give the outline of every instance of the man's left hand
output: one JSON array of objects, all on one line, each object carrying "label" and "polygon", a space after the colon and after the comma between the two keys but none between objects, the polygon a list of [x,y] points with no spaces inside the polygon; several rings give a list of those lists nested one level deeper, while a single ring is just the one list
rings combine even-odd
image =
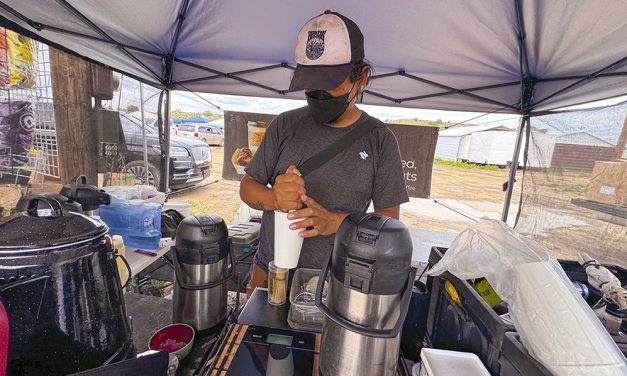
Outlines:
[{"label": "man's left hand", "polygon": [[[288,213],[288,219],[304,219],[301,221],[290,224],[290,229],[302,229],[299,235],[305,238],[314,237],[320,235],[331,235],[336,233],[347,214],[334,212],[328,210],[311,198],[302,194],[301,200],[308,207]],[[309,227],[314,227],[311,229],[306,229]]]}]

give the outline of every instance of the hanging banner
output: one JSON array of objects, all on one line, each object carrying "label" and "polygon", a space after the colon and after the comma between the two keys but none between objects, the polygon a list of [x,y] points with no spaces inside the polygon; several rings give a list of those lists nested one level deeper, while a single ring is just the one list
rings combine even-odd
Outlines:
[{"label": "hanging banner", "polygon": [[438,136],[438,127],[392,124],[386,124],[394,134],[398,142],[403,166],[407,191],[410,197],[423,198],[430,198],[433,165],[435,152]]},{"label": "hanging banner", "polygon": [[222,175],[223,179],[239,181],[245,174],[244,169],[250,161],[260,144],[267,126],[277,116],[275,115],[244,112],[224,111],[224,155]]},{"label": "hanging banner", "polygon": [[[434,127],[392,124],[386,124],[398,140],[407,190],[410,197],[426,198],[430,197],[432,171],[435,151],[438,135],[438,128]],[[244,168],[250,162],[260,143],[267,127],[277,115],[243,112],[225,111],[224,117],[225,121],[224,131],[225,135],[224,157],[222,175],[223,179],[239,181],[245,175]]]}]

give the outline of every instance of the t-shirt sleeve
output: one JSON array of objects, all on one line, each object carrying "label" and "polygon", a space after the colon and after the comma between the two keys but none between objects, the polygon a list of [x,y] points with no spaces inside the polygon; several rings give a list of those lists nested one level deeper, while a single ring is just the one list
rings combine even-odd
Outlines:
[{"label": "t-shirt sleeve", "polygon": [[265,185],[271,182],[274,170],[278,160],[279,148],[279,125],[281,121],[281,114],[271,121],[267,128],[261,143],[258,149],[254,155],[251,161],[245,168],[245,172],[252,177],[258,182]]},{"label": "t-shirt sleeve", "polygon": [[398,143],[392,132],[386,128],[383,134],[380,146],[380,153],[377,163],[372,200],[375,209],[382,209],[396,206],[409,201],[407,192]]}]

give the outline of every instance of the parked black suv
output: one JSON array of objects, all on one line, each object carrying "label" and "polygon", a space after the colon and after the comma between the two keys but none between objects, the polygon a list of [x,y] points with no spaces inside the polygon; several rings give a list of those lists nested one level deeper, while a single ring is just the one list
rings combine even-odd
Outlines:
[{"label": "parked black suv", "polygon": [[[206,143],[196,140],[172,135],[170,145],[169,185],[171,189],[179,189],[189,187],[201,181],[210,176],[211,162],[211,152],[209,147]],[[123,131],[127,150],[125,161],[125,167],[126,171],[135,175],[139,185],[144,183],[144,150],[142,137],[141,120],[134,114],[119,113],[119,117]],[[160,163],[160,149],[157,130],[155,126],[156,120],[152,119],[146,119],[146,138],[148,158],[148,184],[158,187],[161,179],[159,167]]]}]

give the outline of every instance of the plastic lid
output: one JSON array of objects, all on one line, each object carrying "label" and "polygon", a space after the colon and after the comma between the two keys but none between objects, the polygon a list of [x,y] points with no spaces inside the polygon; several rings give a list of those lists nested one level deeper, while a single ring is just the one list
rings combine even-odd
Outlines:
[{"label": "plastic lid", "polygon": [[260,224],[251,222],[242,222],[240,223],[235,223],[228,226],[229,235],[231,239],[233,244],[239,246],[245,246],[250,245],[258,238],[260,230]]}]

